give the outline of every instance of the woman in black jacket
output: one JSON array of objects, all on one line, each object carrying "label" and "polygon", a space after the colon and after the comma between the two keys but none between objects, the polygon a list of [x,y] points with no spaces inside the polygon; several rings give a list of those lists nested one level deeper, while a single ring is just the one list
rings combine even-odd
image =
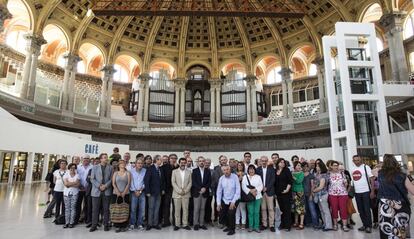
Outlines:
[{"label": "woman in black jacket", "polygon": [[280,229],[285,229],[286,231],[290,231],[292,222],[291,214],[292,202],[292,196],[291,191],[293,180],[292,174],[291,174],[290,170],[286,167],[286,163],[284,158],[279,158],[277,162],[276,168],[275,187],[275,192],[277,196],[277,200],[279,205],[282,212]]}]

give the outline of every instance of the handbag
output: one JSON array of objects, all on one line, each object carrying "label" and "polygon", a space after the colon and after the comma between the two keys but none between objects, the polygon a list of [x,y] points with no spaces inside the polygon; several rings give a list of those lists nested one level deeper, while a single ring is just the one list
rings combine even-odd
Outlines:
[{"label": "handbag", "polygon": [[[241,201],[244,202],[251,202],[255,200],[256,200],[256,198],[250,191],[247,195],[242,189],[241,191]],[[248,177],[248,175],[246,175],[246,178],[248,182],[247,188],[252,189],[256,188],[255,187],[251,185],[250,181]]]},{"label": "handbag", "polygon": [[347,211],[348,215],[352,215],[352,214],[356,213],[356,210],[353,204],[353,202],[351,198],[348,198],[347,203]]},{"label": "handbag", "polygon": [[121,203],[118,202],[118,198],[119,198],[118,196],[116,202],[110,205],[110,216],[111,222],[116,223],[123,223],[129,220],[129,204],[125,202],[125,198],[123,196]]}]

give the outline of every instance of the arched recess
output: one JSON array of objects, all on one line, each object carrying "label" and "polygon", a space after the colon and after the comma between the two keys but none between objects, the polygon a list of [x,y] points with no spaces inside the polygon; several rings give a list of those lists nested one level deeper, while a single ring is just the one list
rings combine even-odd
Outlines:
[{"label": "arched recess", "polygon": [[7,7],[9,11],[13,15],[12,19],[6,20],[4,25],[4,29],[5,43],[9,46],[18,51],[22,53],[25,53],[26,42],[24,38],[24,35],[29,32],[33,29],[34,22],[34,18],[33,14],[28,6],[24,1],[18,0],[9,0]]},{"label": "arched recess", "polygon": [[381,17],[383,14],[383,10],[380,4],[374,1],[373,1],[366,3],[365,7],[363,7],[361,12],[358,15],[358,21],[361,22],[366,22],[366,23],[370,22],[374,23],[378,21]]},{"label": "arched recess", "polygon": [[237,71],[236,75],[236,79],[244,78],[246,75],[247,71],[246,66],[241,64],[238,62],[232,62],[225,65],[221,68],[221,76],[226,76],[232,71]]},{"label": "arched recess", "polygon": [[[230,59],[223,61],[219,66],[220,74],[224,73],[223,70],[226,66],[233,64],[238,64],[240,69],[244,69],[243,72],[246,73],[247,65],[245,62],[239,59]],[[225,73],[224,75],[226,75]]]},{"label": "arched recess", "polygon": [[169,60],[159,59],[155,59],[150,65],[149,69],[151,77],[157,78],[160,70],[165,70],[167,71],[170,78],[170,79],[174,79],[177,77],[176,66],[173,62]]},{"label": "arched recess", "polygon": [[200,65],[205,67],[210,73],[211,76],[212,74],[212,69],[211,65],[206,62],[197,60],[195,60],[188,62],[185,66],[184,68],[184,72],[186,72],[191,68],[196,65]]},{"label": "arched recess", "polygon": [[293,79],[303,77],[309,76],[311,66],[312,66],[312,62],[315,58],[316,54],[315,53],[315,48],[312,46],[314,45],[306,44],[298,47],[297,46],[295,51],[293,51],[289,57],[289,61],[290,67],[293,73],[292,75]]},{"label": "arched recess", "polygon": [[114,66],[116,71],[113,78],[114,80],[115,81],[124,83],[128,83],[132,82],[135,78],[137,78],[140,72],[140,68],[137,61],[132,57],[128,55],[120,55],[115,58],[115,62]]},{"label": "arched recess", "polygon": [[70,45],[70,37],[58,26],[54,24],[49,24],[44,27],[43,33],[43,37],[48,43],[42,46],[42,50],[41,59],[49,62],[53,64],[56,64],[64,68],[65,62],[63,56],[68,50]]},{"label": "arched recess", "polygon": [[87,74],[89,74],[94,75],[99,77],[101,76],[101,72],[100,71],[102,68],[104,64],[105,60],[104,54],[101,50],[100,48],[93,44],[87,42],[80,45],[79,54],[80,55],[82,60],[78,63],[78,67],[79,69],[79,64],[84,64],[85,72]]},{"label": "arched recess", "polygon": [[271,54],[260,58],[262,59],[255,65],[256,78],[260,79],[260,80],[262,84],[273,84],[281,82],[281,74],[280,76],[279,72],[281,69],[281,62],[279,58],[275,54]]}]

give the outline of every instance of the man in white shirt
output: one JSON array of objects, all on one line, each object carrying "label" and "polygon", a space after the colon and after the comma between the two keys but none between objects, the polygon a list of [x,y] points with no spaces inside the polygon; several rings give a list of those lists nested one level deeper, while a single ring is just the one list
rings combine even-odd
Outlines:
[{"label": "man in white shirt", "polygon": [[87,204],[85,198],[86,191],[85,191],[88,185],[87,181],[86,181],[88,174],[89,170],[92,168],[92,164],[90,164],[90,156],[87,154],[85,154],[82,159],[82,164],[77,164],[77,173],[80,179],[79,193],[78,194],[76,205],[76,209],[75,224],[78,224],[81,218],[82,204],[83,202],[83,213],[84,213],[83,217],[81,221],[85,221],[89,222],[90,221],[87,217]]},{"label": "man in white shirt", "polygon": [[135,164],[133,161],[131,165],[130,159],[131,157],[129,152],[125,152],[127,153],[124,153],[123,160],[124,158],[126,165],[126,169],[129,171],[131,171],[133,168],[134,170]]},{"label": "man in white shirt", "polygon": [[372,220],[370,202],[370,195],[371,189],[370,178],[373,177],[370,166],[364,165],[362,159],[357,155],[353,155],[353,161],[355,165],[351,172],[352,177],[355,190],[355,198],[360,216],[363,226],[358,229],[360,231],[364,231],[367,233],[371,233],[372,229]]},{"label": "man in white shirt", "polygon": [[55,217],[58,218],[61,213],[64,213],[64,209],[63,196],[64,189],[63,176],[68,173],[67,168],[67,161],[65,160],[60,160],[60,168],[54,171],[53,173],[55,186],[54,189],[54,197],[56,200],[56,202]]}]

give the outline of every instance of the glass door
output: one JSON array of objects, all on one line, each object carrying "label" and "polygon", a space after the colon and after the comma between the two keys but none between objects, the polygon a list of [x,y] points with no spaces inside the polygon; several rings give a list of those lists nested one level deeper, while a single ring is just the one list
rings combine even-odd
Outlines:
[{"label": "glass door", "polygon": [[0,182],[5,183],[7,183],[9,178],[9,176],[12,160],[12,153],[4,153],[3,156],[3,163],[2,167],[1,178]]},{"label": "glass door", "polygon": [[14,175],[14,181],[19,182],[24,182],[25,180],[26,175],[27,163],[28,154],[26,153],[18,153],[17,161],[17,165],[14,166],[14,172],[13,177]]},{"label": "glass door", "polygon": [[44,154],[36,153],[35,156],[33,164],[32,179],[32,181],[41,181],[42,179],[42,174],[44,163]]}]

